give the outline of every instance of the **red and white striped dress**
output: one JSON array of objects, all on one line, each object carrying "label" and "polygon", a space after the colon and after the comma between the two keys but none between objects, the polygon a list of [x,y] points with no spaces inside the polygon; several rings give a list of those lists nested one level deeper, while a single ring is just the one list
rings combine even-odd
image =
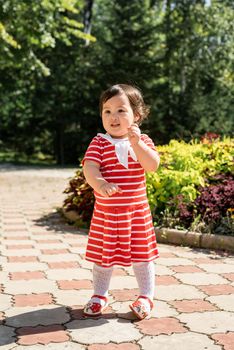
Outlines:
[{"label": "red and white striped dress", "polygon": [[[86,252],[86,260],[108,267],[115,265],[130,266],[132,262],[148,262],[153,260],[158,257],[158,253],[156,239],[150,210],[146,194],[146,187],[145,172],[139,162],[134,160],[128,153],[128,168],[126,168],[119,162],[115,152],[115,145],[105,138],[99,133],[91,142],[86,152],[82,164],[87,160],[91,160],[100,164],[100,171],[103,177],[109,182],[115,183],[122,189],[122,193],[117,193],[110,197],[105,197],[94,191],[95,199],[95,203]],[[151,139],[143,133],[140,138],[151,148],[155,150],[155,147]]]}]

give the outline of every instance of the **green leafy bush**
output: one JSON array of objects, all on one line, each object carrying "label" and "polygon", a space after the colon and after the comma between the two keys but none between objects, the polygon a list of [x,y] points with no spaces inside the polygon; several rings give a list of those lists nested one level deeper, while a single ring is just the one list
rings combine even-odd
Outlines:
[{"label": "green leafy bush", "polygon": [[[157,147],[161,157],[160,167],[156,173],[149,173],[146,175],[147,181],[147,194],[154,221],[156,226],[164,226],[197,230],[203,232],[223,233],[224,231],[230,235],[232,231],[233,219],[232,211],[234,206],[231,189],[233,182],[232,182],[234,147],[233,139],[227,138],[222,140],[216,139],[203,138],[202,142],[195,140],[189,143],[173,140],[167,145]],[[81,170],[78,170],[76,176],[70,181],[70,185],[65,192],[70,194],[63,204],[66,211],[75,210],[78,214],[78,224],[83,222],[89,224],[92,213],[94,202],[92,190],[85,180]],[[223,209],[217,210],[215,219],[204,214],[204,205],[210,208],[218,205],[218,201],[224,201],[224,197],[226,205],[218,206]],[[222,193],[217,199],[217,203],[214,202],[213,194],[209,197],[207,193],[215,193],[220,190]],[[209,189],[210,186],[218,186],[217,189],[213,187]],[[224,187],[221,181],[225,181]],[[219,230],[216,229],[218,224]],[[218,177],[220,181],[217,182]]]},{"label": "green leafy bush", "polygon": [[63,213],[70,212],[75,212],[76,215],[73,215],[72,221],[75,221],[79,225],[86,227],[89,225],[91,218],[93,210],[94,204],[94,197],[92,189],[86,181],[81,169],[78,169],[75,176],[69,181],[69,186],[63,191],[69,195],[65,200],[63,206]]},{"label": "green leafy bush", "polygon": [[190,202],[195,200],[199,193],[198,186],[205,186],[214,175],[226,173],[232,173],[233,169],[234,143],[229,137],[222,141],[218,141],[206,143],[195,141],[189,143],[173,140],[167,145],[159,146],[158,150],[161,156],[161,165],[156,173],[147,173],[147,193],[151,209],[156,211],[156,215],[165,210],[169,200],[176,197],[178,195],[182,194],[185,202]]}]

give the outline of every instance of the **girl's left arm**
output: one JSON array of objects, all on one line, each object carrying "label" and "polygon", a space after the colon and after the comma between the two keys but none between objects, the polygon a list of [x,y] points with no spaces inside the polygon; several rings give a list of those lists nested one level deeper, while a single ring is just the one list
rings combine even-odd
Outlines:
[{"label": "girl's left arm", "polygon": [[158,168],[160,162],[160,158],[156,150],[154,150],[147,145],[146,146],[145,142],[140,139],[140,130],[135,124],[129,128],[129,130],[128,137],[134,151],[139,162],[143,168],[146,172],[155,172]]},{"label": "girl's left arm", "polygon": [[143,168],[146,172],[155,172],[158,168],[160,161],[160,159],[158,153],[145,144],[142,140],[138,140],[140,141],[136,144],[132,146],[133,149],[139,162]]}]

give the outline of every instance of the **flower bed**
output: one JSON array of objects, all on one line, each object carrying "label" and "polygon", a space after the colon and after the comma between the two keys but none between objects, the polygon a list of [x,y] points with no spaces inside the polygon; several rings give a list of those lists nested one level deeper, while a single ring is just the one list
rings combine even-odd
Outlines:
[{"label": "flower bed", "polygon": [[[227,138],[222,140],[216,139],[203,138],[202,142],[196,141],[189,143],[173,140],[167,145],[157,147],[161,157],[161,163],[157,173],[147,173],[147,193],[155,225],[158,227],[165,227],[198,232],[203,233],[210,233],[226,235],[234,235],[234,185],[233,166],[234,144],[233,139]],[[88,227],[90,222],[94,203],[94,198],[92,190],[85,180],[81,169],[78,169],[76,175],[70,182],[68,187],[65,191],[68,195],[63,204],[63,211],[70,215],[71,221],[75,221],[79,226]]]}]

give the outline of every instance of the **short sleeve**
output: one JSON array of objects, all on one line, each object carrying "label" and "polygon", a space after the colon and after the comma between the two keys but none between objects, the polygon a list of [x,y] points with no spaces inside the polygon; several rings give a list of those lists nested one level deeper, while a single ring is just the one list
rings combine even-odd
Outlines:
[{"label": "short sleeve", "polygon": [[141,135],[141,140],[149,147],[154,150],[158,153],[153,141],[152,140],[148,135],[144,134]]},{"label": "short sleeve", "polygon": [[87,150],[81,163],[83,167],[85,161],[87,160],[91,160],[96,162],[99,164],[101,164],[102,158],[102,148],[99,139],[99,137],[97,136],[93,138],[93,139],[89,145]]}]

